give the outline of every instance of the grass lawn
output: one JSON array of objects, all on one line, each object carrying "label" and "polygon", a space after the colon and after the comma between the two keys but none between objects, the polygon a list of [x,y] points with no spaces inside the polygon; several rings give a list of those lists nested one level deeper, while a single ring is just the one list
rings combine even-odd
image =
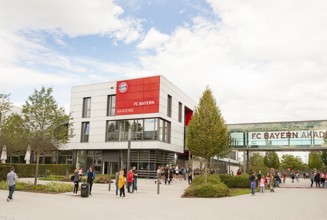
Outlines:
[{"label": "grass lawn", "polygon": [[245,188],[231,188],[229,189],[230,191],[230,196],[237,196],[246,194],[250,194],[251,193],[251,189]]}]

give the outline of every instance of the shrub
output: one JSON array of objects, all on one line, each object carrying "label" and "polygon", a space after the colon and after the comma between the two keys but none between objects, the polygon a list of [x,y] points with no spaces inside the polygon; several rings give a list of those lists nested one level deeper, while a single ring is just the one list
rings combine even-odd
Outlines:
[{"label": "shrub", "polygon": [[0,166],[0,181],[2,180],[6,180],[7,178],[7,174],[10,170],[11,166],[7,165],[8,164],[4,164]]},{"label": "shrub", "polygon": [[[51,193],[58,193],[69,192],[73,191],[73,185],[71,184],[63,183],[51,182],[43,185],[39,184],[37,185],[33,185],[33,183],[29,182],[21,182],[17,181],[15,190],[20,191],[34,192]],[[0,181],[0,189],[6,190],[8,189],[8,185],[6,181],[2,181],[1,183]]]},{"label": "shrub", "polygon": [[249,175],[247,174],[242,174],[239,176],[232,176],[224,174],[220,174],[222,175],[219,175],[222,182],[228,186],[228,188],[249,188],[250,184],[249,181]]},{"label": "shrub", "polygon": [[[207,179],[207,183],[216,184],[221,183],[221,179],[220,179],[219,175],[215,174],[209,174]],[[203,179],[205,178],[204,175],[198,175],[193,179],[192,184],[196,185],[203,184],[204,184],[205,180]]]},{"label": "shrub", "polygon": [[68,178],[65,176],[54,175],[50,175],[46,177],[42,177],[38,178],[39,180],[54,181],[66,181],[70,178],[68,176]]},{"label": "shrub", "polygon": [[94,182],[95,183],[110,183],[108,182],[115,178],[115,176],[113,175],[105,175],[97,174],[95,179]]},{"label": "shrub", "polygon": [[199,184],[191,184],[185,191],[183,195],[183,197],[198,197],[211,198],[224,197],[229,196],[230,191],[226,185],[220,182],[221,183],[211,184],[213,183]]},{"label": "shrub", "polygon": [[[74,165],[62,164],[39,164],[39,176],[43,176],[48,175],[51,173],[53,175],[66,175],[68,171],[69,173],[74,171],[75,167]],[[15,171],[19,177],[34,177],[35,173],[35,169],[36,165],[34,164],[12,164],[11,166],[15,168]],[[5,170],[5,173],[8,173],[10,168],[7,164],[0,164],[0,170]]]}]

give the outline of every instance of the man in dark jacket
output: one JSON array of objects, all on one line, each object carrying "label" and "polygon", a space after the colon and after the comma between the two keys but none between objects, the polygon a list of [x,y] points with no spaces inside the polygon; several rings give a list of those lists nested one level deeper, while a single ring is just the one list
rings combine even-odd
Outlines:
[{"label": "man in dark jacket", "polygon": [[255,193],[256,185],[256,177],[255,172],[252,172],[252,173],[249,178],[250,182],[251,189],[251,193],[254,197]]}]

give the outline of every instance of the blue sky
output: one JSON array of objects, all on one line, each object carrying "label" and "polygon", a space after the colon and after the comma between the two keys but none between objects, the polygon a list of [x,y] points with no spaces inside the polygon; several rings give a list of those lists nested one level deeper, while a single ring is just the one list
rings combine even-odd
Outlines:
[{"label": "blue sky", "polygon": [[196,101],[201,95],[207,85],[211,86],[225,120],[229,123],[327,119],[327,92],[326,94],[327,76],[327,14],[324,10],[327,5],[326,1],[288,0],[281,1],[255,0],[250,1],[228,0],[88,0],[53,1],[31,0],[0,0],[0,93],[11,93],[11,100],[16,105],[22,105],[29,95],[42,86],[53,86],[55,99],[69,112],[70,90],[72,86],[162,74]]}]

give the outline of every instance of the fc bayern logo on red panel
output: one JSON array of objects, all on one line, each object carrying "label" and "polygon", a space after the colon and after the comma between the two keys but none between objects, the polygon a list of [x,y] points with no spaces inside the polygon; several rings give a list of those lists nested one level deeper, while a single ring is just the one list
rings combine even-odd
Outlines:
[{"label": "fc bayern logo on red panel", "polygon": [[118,87],[119,92],[121,93],[125,93],[127,91],[128,87],[128,86],[126,82],[121,82]]}]

